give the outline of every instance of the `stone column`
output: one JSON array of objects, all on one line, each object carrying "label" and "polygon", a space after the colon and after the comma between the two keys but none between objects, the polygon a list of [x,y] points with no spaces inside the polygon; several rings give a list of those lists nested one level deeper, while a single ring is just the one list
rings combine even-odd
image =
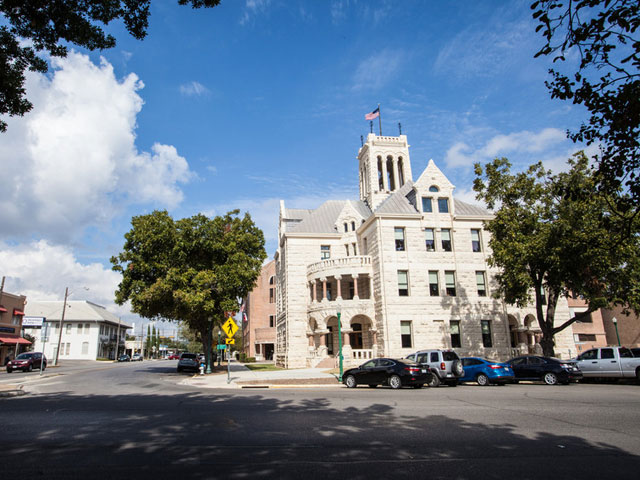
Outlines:
[{"label": "stone column", "polygon": [[373,299],[373,280],[371,276],[369,276],[369,299]]},{"label": "stone column", "polygon": [[349,329],[350,330],[344,330],[342,331],[343,339],[343,356],[347,359],[352,359],[353,357],[352,348],[351,348],[349,332],[350,333],[353,331]]},{"label": "stone column", "polygon": [[353,298],[354,300],[358,300],[359,299],[358,288],[358,279],[359,275],[357,274],[352,274],[352,276],[354,284],[354,294]]},{"label": "stone column", "polygon": [[377,354],[378,350],[377,341],[377,330],[371,330],[372,336],[372,354],[375,359],[378,355]]},{"label": "stone column", "polygon": [[320,279],[322,283],[323,292],[322,295],[322,300],[323,302],[327,300],[327,292],[326,283],[327,279],[324,277]]},{"label": "stone column", "polygon": [[383,188],[384,192],[389,190],[388,180],[388,176],[386,164],[386,159],[383,158],[382,161],[383,182]]},{"label": "stone column", "polygon": [[312,299],[313,303],[317,303],[317,299],[316,284],[316,280],[312,280],[311,282],[312,290]]},{"label": "stone column", "polygon": [[342,276],[341,275],[337,275],[333,277],[336,279],[337,285],[337,295],[336,300],[342,300],[341,289],[341,280]]}]

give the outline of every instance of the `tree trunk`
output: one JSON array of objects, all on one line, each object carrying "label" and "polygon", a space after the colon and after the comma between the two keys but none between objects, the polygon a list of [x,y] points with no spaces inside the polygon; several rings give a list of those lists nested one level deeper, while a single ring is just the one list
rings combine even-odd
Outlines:
[{"label": "tree trunk", "polygon": [[555,357],[554,344],[554,339],[555,329],[554,331],[555,313],[559,296],[559,292],[550,290],[548,292],[548,298],[546,318],[539,322],[543,335],[540,344],[542,348],[544,357]]}]

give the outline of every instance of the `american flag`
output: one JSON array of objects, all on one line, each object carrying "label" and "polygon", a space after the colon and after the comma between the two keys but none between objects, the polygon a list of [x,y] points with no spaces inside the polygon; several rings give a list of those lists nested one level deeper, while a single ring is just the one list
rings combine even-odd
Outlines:
[{"label": "american flag", "polygon": [[365,120],[367,120],[369,121],[374,119],[378,117],[380,112],[379,111],[379,107],[372,111],[372,112],[365,115]]}]

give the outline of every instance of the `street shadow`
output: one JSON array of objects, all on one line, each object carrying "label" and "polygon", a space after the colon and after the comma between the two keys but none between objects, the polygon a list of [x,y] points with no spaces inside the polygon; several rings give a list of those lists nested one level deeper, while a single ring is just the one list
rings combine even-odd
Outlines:
[{"label": "street shadow", "polygon": [[526,430],[507,423],[475,423],[430,412],[429,398],[408,389],[397,394],[415,398],[415,415],[401,415],[385,396],[372,397],[367,389],[342,392],[330,401],[322,392],[307,391],[305,395],[292,394],[281,400],[277,395],[189,393],[134,395],[72,395],[64,393],[28,396],[0,401],[0,474],[1,478],[28,477],[48,478],[134,479],[285,478],[324,478],[330,476],[354,479],[391,478],[467,479],[544,478],[635,478],[640,458],[605,442],[590,442],[577,435],[559,435],[534,428]]}]

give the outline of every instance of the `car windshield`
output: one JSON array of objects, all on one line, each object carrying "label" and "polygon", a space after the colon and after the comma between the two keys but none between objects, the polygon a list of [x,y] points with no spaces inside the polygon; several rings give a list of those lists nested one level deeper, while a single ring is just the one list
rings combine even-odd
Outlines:
[{"label": "car windshield", "polygon": [[444,353],[443,351],[443,357],[444,361],[452,361],[457,360],[459,359],[458,355],[454,352],[450,352],[445,351]]},{"label": "car windshield", "polygon": [[184,359],[195,359],[196,357],[196,355],[194,354],[182,354],[181,358]]},{"label": "car windshield", "polygon": [[29,359],[33,357],[33,353],[22,353],[16,357],[16,360],[20,360]]}]

